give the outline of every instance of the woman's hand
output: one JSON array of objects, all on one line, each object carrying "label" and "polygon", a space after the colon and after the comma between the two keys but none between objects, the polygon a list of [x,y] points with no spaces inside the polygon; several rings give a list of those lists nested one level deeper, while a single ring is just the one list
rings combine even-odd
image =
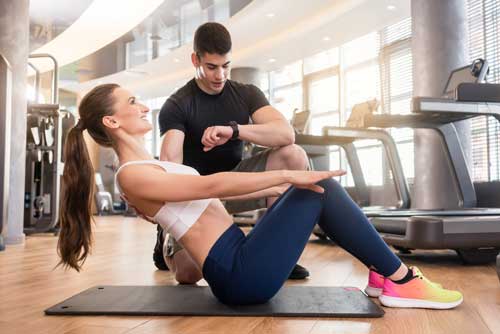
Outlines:
[{"label": "woman's hand", "polygon": [[288,170],[284,172],[287,182],[291,184],[297,188],[308,189],[314,191],[318,193],[323,193],[324,189],[316,183],[322,180],[327,179],[338,176],[346,175],[346,172],[342,170],[332,171],[294,171]]},{"label": "woman's hand", "polygon": [[278,197],[282,195],[291,185],[292,184],[286,183],[281,185],[280,185],[269,188],[265,190],[265,196],[261,196],[264,198],[269,197]]}]

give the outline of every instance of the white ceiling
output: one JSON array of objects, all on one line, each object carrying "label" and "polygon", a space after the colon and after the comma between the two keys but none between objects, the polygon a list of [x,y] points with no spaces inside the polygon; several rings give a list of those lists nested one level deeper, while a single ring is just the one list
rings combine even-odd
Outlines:
[{"label": "white ceiling", "polygon": [[[225,23],[231,33],[233,41],[233,67],[252,66],[265,71],[274,69],[324,50],[329,49],[367,33],[376,30],[410,16],[410,0],[255,0]],[[169,95],[193,75],[193,71],[190,59],[192,43],[181,47],[168,54],[134,68],[101,78],[79,84],[62,85],[62,88],[82,94],[96,85],[107,82],[115,82],[132,91],[143,99]],[[393,5],[396,9],[389,10],[388,5]],[[277,60],[273,63],[269,62],[270,57]],[[329,41],[324,40],[325,35],[329,37]],[[268,17],[271,12],[274,17]]]},{"label": "white ceiling", "polygon": [[30,21],[38,23],[51,23],[55,21],[62,22],[70,24],[74,22],[90,4],[93,0],[70,0],[72,1],[64,0],[30,0],[29,9]]},{"label": "white ceiling", "polygon": [[[94,0],[75,21],[75,22],[60,34],[46,44],[32,52],[36,54],[49,54],[53,56],[57,59],[59,66],[63,66],[74,62],[91,54],[119,38],[142,22],[162,4],[163,0]],[[37,59],[33,59],[29,61],[42,73],[52,69],[49,63],[43,60]],[[111,11],[114,15],[109,15]]]}]

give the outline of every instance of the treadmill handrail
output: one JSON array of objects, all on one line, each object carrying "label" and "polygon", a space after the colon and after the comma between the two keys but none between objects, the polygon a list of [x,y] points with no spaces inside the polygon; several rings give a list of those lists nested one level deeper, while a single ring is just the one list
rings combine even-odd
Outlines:
[{"label": "treadmill handrail", "polygon": [[379,129],[365,129],[341,127],[328,126],[323,128],[324,135],[329,136],[347,137],[354,140],[365,139],[372,139],[379,140],[383,146],[394,178],[394,182],[398,198],[398,208],[409,208],[411,204],[410,193],[409,188],[398,152],[397,147],[392,136],[387,131]]},{"label": "treadmill handrail", "polygon": [[[391,128],[424,128],[433,129],[438,132],[444,144],[447,154],[447,158],[449,162],[453,167],[453,172],[456,186],[459,193],[459,207],[474,207],[478,204],[472,178],[469,171],[464,153],[455,127],[453,123],[457,121],[480,116],[486,113],[442,111],[444,112],[433,110],[418,113],[406,114],[402,115],[400,114],[366,115],[364,121],[368,127]],[[493,116],[500,121],[500,113],[491,112],[487,115]],[[425,99],[436,101],[444,99],[420,98],[415,98],[413,102]],[[467,104],[479,104],[474,102],[467,102]]]},{"label": "treadmill handrail", "polygon": [[481,115],[486,116],[492,116],[498,118],[500,115],[500,103],[490,102],[467,102],[441,98],[423,97],[413,97],[411,105],[411,109],[412,113],[431,113],[435,112],[440,113],[445,113],[466,115],[471,114],[471,116],[477,116]]}]

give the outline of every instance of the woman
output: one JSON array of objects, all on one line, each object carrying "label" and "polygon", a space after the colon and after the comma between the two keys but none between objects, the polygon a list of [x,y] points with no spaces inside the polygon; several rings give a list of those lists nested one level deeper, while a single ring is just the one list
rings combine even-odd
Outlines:
[{"label": "woman", "polygon": [[[79,270],[89,252],[91,245],[91,194],[93,187],[93,171],[82,133],[85,129],[98,144],[115,148],[121,166],[117,172],[117,178],[120,188],[130,203],[174,236],[185,249],[202,272],[215,296],[222,302],[228,304],[248,304],[265,302],[274,296],[284,283],[303,250],[314,226],[317,222],[328,236],[370,268],[369,286],[366,291],[372,296],[379,296],[383,305],[397,307],[453,308],[463,302],[460,292],[447,290],[428,280],[415,268],[408,269],[393,253],[376,232],[362,212],[338,183],[331,178],[344,172],[271,171],[259,173],[238,173],[226,172],[201,177],[192,167],[153,159],[143,146],[143,135],[153,128],[147,120],[148,108],[138,103],[128,91],[114,84],[97,86],[83,98],[79,107],[80,121],[69,133],[66,140],[64,178],[65,184],[60,215],[61,228],[58,249],[63,265]],[[284,184],[292,185],[274,204],[249,234],[245,235],[234,223],[218,199],[249,194]]]}]

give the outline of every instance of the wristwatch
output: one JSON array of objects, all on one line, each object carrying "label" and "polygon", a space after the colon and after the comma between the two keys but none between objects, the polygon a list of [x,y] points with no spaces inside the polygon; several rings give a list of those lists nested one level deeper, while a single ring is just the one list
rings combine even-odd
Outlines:
[{"label": "wristwatch", "polygon": [[237,140],[239,136],[239,130],[237,122],[233,121],[230,121],[229,124],[230,127],[232,128],[233,132],[231,139],[232,140]]}]

